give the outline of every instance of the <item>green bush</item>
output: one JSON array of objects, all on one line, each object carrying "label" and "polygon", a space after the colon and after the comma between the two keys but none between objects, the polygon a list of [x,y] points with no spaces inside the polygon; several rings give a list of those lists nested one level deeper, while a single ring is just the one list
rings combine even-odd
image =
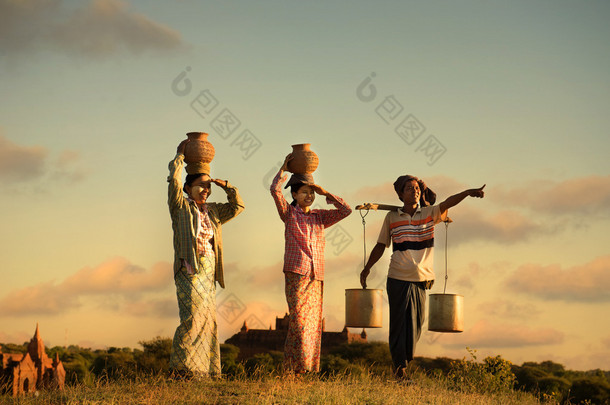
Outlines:
[{"label": "green bush", "polygon": [[125,348],[121,349],[112,347],[107,352],[102,354],[95,358],[92,367],[92,371],[98,378],[103,377],[111,379],[132,378],[136,376],[137,370],[137,364],[134,355],[131,349]]},{"label": "green bush", "polygon": [[[356,374],[366,370],[374,374],[384,375],[390,372],[392,367],[392,362],[388,344],[383,342],[371,342],[369,343],[346,343],[334,348],[330,351],[329,356],[334,356],[345,360],[347,365],[343,370],[338,369],[339,363],[336,359],[334,366],[330,365],[327,367],[334,367],[334,372],[345,371]],[[325,360],[322,358],[321,363],[321,370],[326,366],[322,364]]]},{"label": "green bush", "polygon": [[367,368],[360,363],[353,363],[336,355],[330,354],[321,357],[320,368],[321,375],[324,377],[335,377],[341,375],[349,375],[353,377],[360,377],[367,374]]},{"label": "green bush", "polygon": [[[538,382],[538,386],[540,397],[540,399],[551,400],[559,402],[563,402],[568,396],[570,390],[571,384],[570,382],[563,378],[552,375],[553,376],[542,377]],[[534,393],[537,391],[529,391]]]},{"label": "green bush", "polygon": [[606,404],[610,403],[610,384],[606,381],[599,378],[582,378],[577,380],[573,381],[570,391],[569,398],[570,402],[576,404],[586,403],[591,404]]},{"label": "green bush", "polygon": [[172,339],[158,336],[153,339],[148,341],[140,341],[139,344],[143,347],[143,351],[134,351],[135,359],[138,369],[145,372],[155,374],[167,374],[169,371],[169,363],[172,346]]},{"label": "green bush", "polygon": [[222,373],[227,376],[233,377],[244,374],[245,370],[243,363],[238,362],[238,358],[240,351],[239,347],[229,344],[220,344],[221,356],[221,361]]},{"label": "green bush", "polygon": [[510,362],[501,358],[501,356],[492,357],[488,357],[484,359],[483,363],[476,362],[476,350],[466,349],[471,356],[470,360],[463,359],[458,361],[453,361],[447,378],[449,383],[450,388],[463,392],[468,392],[488,394],[492,394],[510,391],[514,387],[515,381],[515,376],[512,372]]},{"label": "green bush", "polygon": [[256,354],[252,357],[246,360],[244,366],[246,374],[250,376],[262,377],[279,375],[282,371],[283,359],[283,353],[281,352],[272,351],[267,353],[262,353]]}]

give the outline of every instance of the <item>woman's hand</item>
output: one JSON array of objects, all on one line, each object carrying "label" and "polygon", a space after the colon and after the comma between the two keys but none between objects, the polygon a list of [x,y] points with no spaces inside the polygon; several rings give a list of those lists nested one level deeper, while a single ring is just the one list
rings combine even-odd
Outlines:
[{"label": "woman's hand", "polygon": [[279,169],[282,171],[287,171],[288,162],[293,159],[293,157],[292,153],[291,153],[286,156],[283,164],[281,168]]},{"label": "woman's hand", "polygon": [[310,186],[312,190],[318,194],[323,196],[327,196],[328,194],[329,193],[320,186],[316,184],[311,184]]},{"label": "woman's hand", "polygon": [[211,182],[221,187],[226,187],[228,183],[228,180],[210,179]]},{"label": "woman's hand", "polygon": [[186,139],[179,144],[177,148],[177,154],[181,154],[184,155],[186,145],[190,142],[190,139]]}]

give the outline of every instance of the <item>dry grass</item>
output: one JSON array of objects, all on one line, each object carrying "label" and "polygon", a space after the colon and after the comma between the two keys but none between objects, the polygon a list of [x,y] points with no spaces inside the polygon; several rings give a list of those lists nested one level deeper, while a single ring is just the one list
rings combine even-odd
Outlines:
[{"label": "dry grass", "polygon": [[67,387],[63,392],[41,392],[36,395],[31,395],[14,398],[7,396],[0,397],[0,404],[122,404],[305,404],[482,404],[523,405],[539,403],[532,395],[514,392],[493,396],[469,393],[461,393],[448,390],[441,381],[418,375],[412,383],[399,382],[368,374],[359,377],[343,376],[323,379],[316,375],[307,376],[303,378],[285,377],[238,378],[230,380],[176,381],[161,377],[142,377],[135,380],[109,381],[100,380],[93,386],[80,385]]}]

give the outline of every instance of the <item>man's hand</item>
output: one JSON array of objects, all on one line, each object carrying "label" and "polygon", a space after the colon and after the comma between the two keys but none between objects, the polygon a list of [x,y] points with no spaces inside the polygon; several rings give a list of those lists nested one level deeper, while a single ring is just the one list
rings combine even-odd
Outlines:
[{"label": "man's hand", "polygon": [[367,287],[366,280],[369,274],[370,274],[370,270],[365,268],[362,271],[360,274],[360,282],[363,288],[366,289]]},{"label": "man's hand", "polygon": [[468,191],[468,195],[471,197],[483,198],[484,197],[484,193],[483,189],[484,189],[486,185],[484,185],[480,188],[476,189],[469,189]]}]

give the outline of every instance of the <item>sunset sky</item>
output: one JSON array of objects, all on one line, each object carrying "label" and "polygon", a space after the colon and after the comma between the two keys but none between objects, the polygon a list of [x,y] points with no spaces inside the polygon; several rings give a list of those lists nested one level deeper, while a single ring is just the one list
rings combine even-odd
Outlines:
[{"label": "sunset sky", "polygon": [[[315,181],[353,206],[365,202],[399,204],[391,184],[402,173],[419,176],[437,193],[439,201],[464,189],[486,185],[485,199],[468,199],[450,211],[447,291],[465,296],[465,332],[456,335],[424,331],[416,355],[467,357],[466,347],[476,349],[479,358],[498,355],[513,362],[553,360],[573,369],[610,368],[610,112],[610,3],[606,1],[513,1],[509,2],[369,1],[243,1],[0,0],[0,340],[19,344],[31,338],[38,322],[46,346],[73,344],[96,348],[114,346],[138,347],[138,341],[172,336],[179,320],[171,264],[173,257],[171,225],[166,201],[168,165],[186,132],[207,131],[216,151],[211,174],[238,186],[247,209],[224,227],[226,289],[217,292],[219,330],[222,341],[237,332],[246,318],[251,328],[266,328],[287,311],[282,270],[283,227],[268,189],[273,175],[293,144],[310,142],[320,161]],[[343,329],[345,288],[356,288],[363,263],[363,225],[356,211],[327,231],[324,309],[327,330]],[[437,281],[431,293],[443,292],[445,227],[436,227],[435,262]],[[375,243],[385,213],[371,211],[366,218],[366,256]],[[387,250],[370,275],[369,288],[383,288],[391,251]],[[384,328],[367,330],[369,339],[386,341],[388,313],[384,307]],[[210,200],[224,201],[224,191],[215,187]]]}]

